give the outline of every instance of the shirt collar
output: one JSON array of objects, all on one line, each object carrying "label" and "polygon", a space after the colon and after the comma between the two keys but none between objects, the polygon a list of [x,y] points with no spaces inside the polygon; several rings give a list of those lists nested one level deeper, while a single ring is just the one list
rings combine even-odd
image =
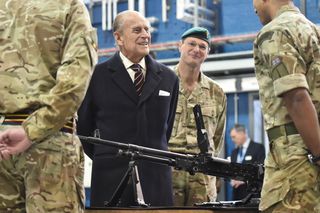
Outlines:
[{"label": "shirt collar", "polygon": [[244,149],[247,149],[250,143],[250,139],[248,136],[245,142],[242,146]]},{"label": "shirt collar", "polygon": [[[203,75],[202,71],[200,71],[200,81],[198,81],[199,85],[203,88],[210,89],[210,85],[208,80],[204,74]],[[179,64],[177,64],[173,69],[177,76],[180,78],[179,69]],[[180,81],[180,84],[179,89],[182,90],[182,84],[181,86],[182,81]]]},{"label": "shirt collar", "polygon": [[294,12],[300,13],[300,11],[297,7],[289,5],[285,5],[281,7],[277,13],[276,16],[277,17],[284,13],[289,11]]},{"label": "shirt collar", "polygon": [[[125,56],[121,53],[121,50],[119,54],[122,61],[126,69],[129,69],[134,63],[131,61]],[[144,56],[138,64],[145,70],[146,70],[146,67],[145,58]]]}]

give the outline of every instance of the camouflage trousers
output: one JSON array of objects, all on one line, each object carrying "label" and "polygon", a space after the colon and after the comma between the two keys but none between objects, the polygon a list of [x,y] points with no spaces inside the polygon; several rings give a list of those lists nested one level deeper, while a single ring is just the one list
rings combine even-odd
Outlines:
[{"label": "camouflage trousers", "polygon": [[205,175],[200,173],[196,173],[195,175],[191,175],[187,172],[183,171],[173,170],[172,174],[172,178],[174,198],[174,206],[192,206],[196,203],[206,202],[211,201],[215,201],[216,197],[216,188],[215,184],[216,178],[214,177]]},{"label": "camouflage trousers", "polygon": [[264,212],[283,213],[303,212],[310,213],[315,213],[320,212],[320,167],[312,164],[308,161],[306,148],[300,136],[301,135],[292,135],[285,137],[281,137],[270,143],[270,151],[265,161],[265,173],[264,182],[261,194],[261,200],[259,208]]},{"label": "camouflage trousers", "polygon": [[[0,213],[21,212],[35,213],[56,212],[69,212],[80,213],[84,211],[84,190],[83,185],[84,163],[84,157],[82,147],[78,138],[70,134],[59,132],[54,135],[37,144],[33,145],[25,152],[12,157],[8,160],[4,161],[0,161]],[[0,131],[2,131],[9,126],[0,126]]]}]

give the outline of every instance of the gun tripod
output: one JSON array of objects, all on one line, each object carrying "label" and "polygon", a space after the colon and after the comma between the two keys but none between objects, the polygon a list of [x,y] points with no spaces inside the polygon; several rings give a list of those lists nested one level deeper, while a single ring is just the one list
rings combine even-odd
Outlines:
[{"label": "gun tripod", "polygon": [[134,196],[134,206],[143,207],[149,207],[149,205],[145,203],[143,194],[140,182],[137,165],[135,160],[130,160],[128,168],[126,172],[118,186],[111,198],[110,201],[105,201],[104,205],[107,207],[111,207],[118,206],[121,202],[121,196],[123,195],[124,191],[129,183],[131,182],[133,188]]}]

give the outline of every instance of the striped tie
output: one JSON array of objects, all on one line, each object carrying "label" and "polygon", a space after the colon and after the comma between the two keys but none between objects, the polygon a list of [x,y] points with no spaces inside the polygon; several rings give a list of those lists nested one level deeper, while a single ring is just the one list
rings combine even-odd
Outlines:
[{"label": "striped tie", "polygon": [[138,96],[140,96],[141,95],[144,82],[144,77],[142,71],[142,67],[138,64],[133,64],[130,68],[135,72],[134,79],[134,85]]}]

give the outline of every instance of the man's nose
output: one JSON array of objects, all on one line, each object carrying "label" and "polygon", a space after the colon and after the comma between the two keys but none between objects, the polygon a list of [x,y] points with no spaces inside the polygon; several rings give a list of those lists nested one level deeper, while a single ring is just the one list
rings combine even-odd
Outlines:
[{"label": "man's nose", "polygon": [[193,49],[194,51],[199,52],[200,52],[200,48],[198,44],[196,44]]},{"label": "man's nose", "polygon": [[149,31],[145,30],[142,31],[142,36],[146,38],[150,38],[151,35]]}]

